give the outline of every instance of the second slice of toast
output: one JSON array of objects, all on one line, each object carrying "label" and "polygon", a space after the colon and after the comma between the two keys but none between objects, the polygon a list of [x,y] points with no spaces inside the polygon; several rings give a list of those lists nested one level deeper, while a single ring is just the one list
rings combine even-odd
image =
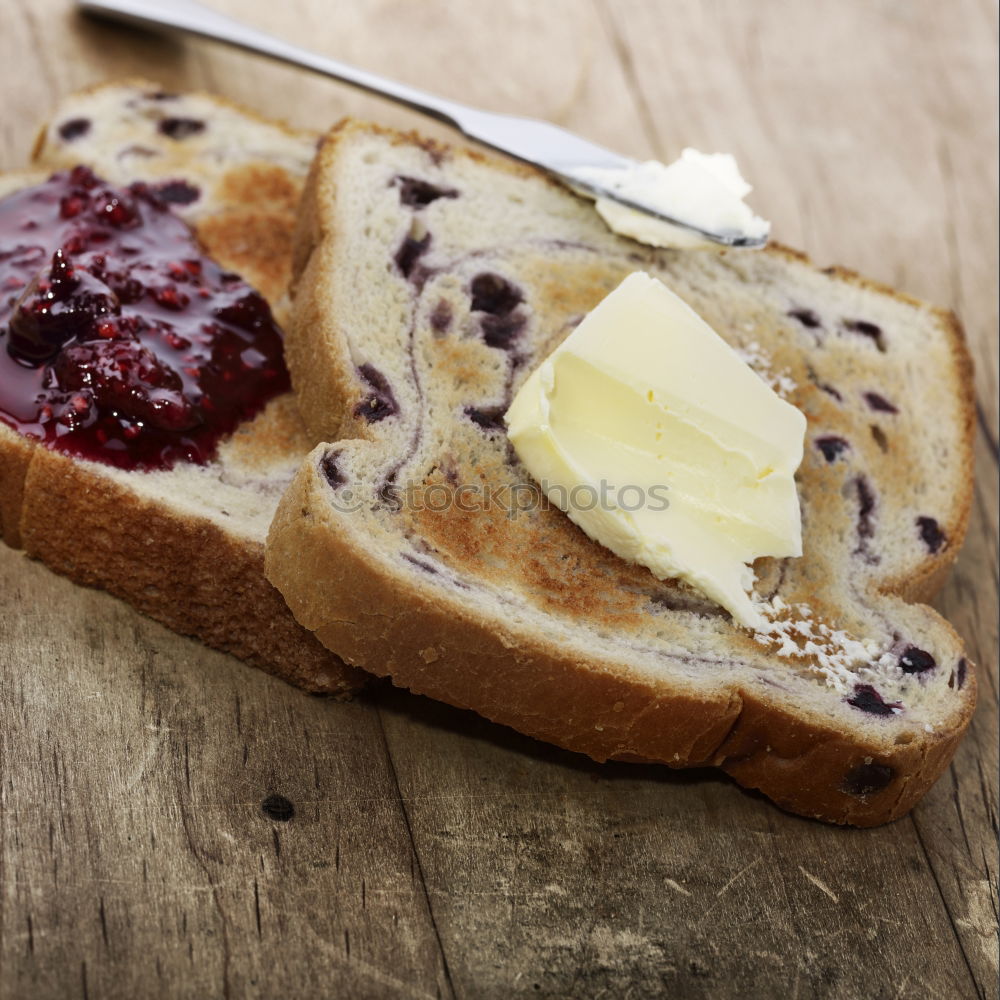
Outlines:
[{"label": "second slice of toast", "polygon": [[[183,461],[166,471],[132,472],[66,456],[36,444],[0,422],[0,536],[73,580],[106,589],[161,622],[312,691],[347,694],[361,683],[364,675],[345,664],[296,622],[279,594],[263,574],[263,542],[278,500],[307,451],[308,443],[291,395],[285,392],[221,443],[215,459],[203,465]],[[292,230],[299,193],[315,148],[315,136],[271,123],[207,95],[169,94],[145,80],[103,86],[65,99],[39,137],[34,159],[39,173],[7,177],[0,190],[2,194],[41,180],[54,170],[84,164],[113,185],[147,181],[193,228],[208,253],[260,290],[273,306],[279,324],[286,320]]]},{"label": "second slice of toast", "polygon": [[[313,167],[300,214],[290,367],[303,418],[319,442],[280,504],[269,538],[267,570],[300,621],[346,660],[407,686],[591,757],[661,761],[672,766],[715,765],[791,810],[835,822],[870,826],[903,815],[948,765],[975,703],[975,678],[958,636],[940,616],[921,604],[938,587],[963,540],[971,493],[970,366],[955,318],[836,268],[817,270],[802,255],[776,247],[760,254],[656,251],[608,233],[590,205],[530,169],[359,123],[345,123],[330,133]],[[754,636],[700,594],[619,559],[587,537],[558,510],[529,501],[531,481],[507,442],[502,417],[520,383],[598,301],[632,271],[647,270],[682,297],[808,417],[806,455],[797,477],[803,516],[804,557],[757,561],[758,591],[781,609],[778,635]]]}]

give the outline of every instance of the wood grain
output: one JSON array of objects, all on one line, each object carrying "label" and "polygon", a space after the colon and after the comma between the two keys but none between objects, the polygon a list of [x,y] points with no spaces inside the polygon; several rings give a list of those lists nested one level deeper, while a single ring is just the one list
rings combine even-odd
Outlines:
[{"label": "wood grain", "polygon": [[[733,151],[757,185],[753,204],[774,221],[778,238],[958,310],[976,357],[980,420],[976,497],[969,540],[940,602],[980,665],[981,705],[953,766],[909,819],[875,831],[836,830],[787,815],[716,774],[593,764],[447,708],[380,687],[349,706],[313,698],[164,630],[108,596],[76,588],[5,548],[0,555],[0,997],[341,997],[996,997],[997,665],[997,8],[985,2],[785,0],[511,0],[507,3],[383,0],[330,4],[306,0],[213,0],[214,5],[297,42],[484,107],[548,117],[633,155],[671,157],[684,145]],[[0,168],[15,168],[25,161],[37,126],[60,95],[97,80],[140,72],[173,87],[207,87],[296,123],[320,128],[347,112],[441,133],[408,113],[295,71],[195,42],[182,44],[76,20],[65,0],[4,0],[0,20]]]}]

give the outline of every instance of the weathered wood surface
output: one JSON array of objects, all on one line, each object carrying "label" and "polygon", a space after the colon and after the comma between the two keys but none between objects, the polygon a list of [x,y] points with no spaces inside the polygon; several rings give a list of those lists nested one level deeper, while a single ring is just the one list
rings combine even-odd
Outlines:
[{"label": "weathered wood surface", "polygon": [[[625,766],[600,767],[441,706],[381,688],[347,706],[310,697],[163,629],[105,595],[76,588],[5,548],[0,557],[0,997],[518,997],[996,997],[997,651],[997,8],[984,0],[817,0],[518,0],[514,2],[217,0],[213,3],[288,38],[475,104],[552,118],[630,154],[672,156],[683,144],[734,151],[757,187],[754,205],[774,220],[778,238],[960,311],[978,364],[978,484],[969,540],[940,603],[980,663],[981,706],[953,765],[912,816],[878,831],[837,830],[786,815],[717,775]],[[198,43],[179,44],[75,21],[65,0],[3,0],[0,4],[0,168],[24,163],[37,125],[61,93],[110,76],[141,73],[173,86],[207,87],[300,124],[321,127],[346,111],[427,129],[414,116],[317,79]]]}]

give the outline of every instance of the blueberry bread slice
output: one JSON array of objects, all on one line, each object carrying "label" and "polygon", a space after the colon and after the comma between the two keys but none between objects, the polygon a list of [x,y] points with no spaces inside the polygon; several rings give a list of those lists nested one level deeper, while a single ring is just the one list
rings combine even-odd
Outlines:
[{"label": "blueberry bread slice", "polygon": [[[295,249],[294,319],[287,350],[295,390],[315,447],[279,506],[268,540],[267,572],[301,622],[347,661],[418,691],[597,759],[653,760],[677,767],[715,765],[792,811],[838,823],[874,826],[909,810],[947,765],[974,709],[976,681],[959,636],[926,605],[963,541],[971,494],[971,371],[955,318],[836,268],[821,270],[793,251],[710,253],[653,250],[609,233],[590,205],[526,167],[357,123],[343,123],[327,137],[306,185]],[[808,418],[806,455],[797,477],[803,516],[804,557],[756,562],[757,591],[773,607],[774,633],[755,636],[698,593],[619,559],[587,537],[559,511],[539,502],[505,435],[502,416],[522,380],[602,297],[634,270],[646,270],[672,288]]]},{"label": "blueberry bread slice", "polygon": [[[0,536],[78,582],[104,588],[177,631],[191,635],[307,689],[344,695],[365,676],[344,664],[295,621],[263,571],[265,534],[278,501],[309,447],[290,392],[275,390],[259,413],[238,423],[204,462],[178,461],[170,467],[141,471],[63,454],[14,429],[0,386]],[[95,230],[123,234],[125,251],[133,237],[141,264],[130,276],[150,273],[137,227],[109,216],[126,208],[103,197],[104,181],[120,192],[141,181],[149,195],[135,198],[147,215],[168,212],[184,217],[210,256],[264,294],[284,321],[296,202],[315,147],[315,137],[266,121],[207,95],[165,93],[155,84],[135,81],[104,86],[65,99],[38,138],[35,155],[36,175],[7,179],[4,195],[37,184],[21,212],[35,204],[38,218],[22,219],[36,236],[59,214],[64,222],[93,217]],[[128,393],[155,383],[150,395],[163,396],[176,375],[175,369],[127,385],[128,371],[150,362],[140,339],[128,345],[116,340],[112,352],[72,341],[46,366],[56,372],[57,391],[78,385],[80,393],[68,399],[86,413],[97,380],[104,379],[105,394],[114,392],[116,378]],[[30,275],[15,260],[33,251],[46,263],[56,248],[28,233],[0,232],[0,269],[9,266],[12,289],[0,290],[0,338],[6,360],[19,287]],[[134,309],[179,320],[207,293],[206,282],[156,286],[136,286]],[[64,179],[74,167],[80,175],[58,205],[45,204],[46,179],[55,172]],[[219,346],[209,343],[203,360],[226,376],[241,377],[244,366],[220,368]],[[264,300],[249,293],[236,302],[255,302],[260,313],[248,322],[270,324]],[[69,374],[60,367],[70,352],[93,352]],[[149,438],[151,422],[131,425],[137,447]],[[218,275],[224,288],[245,288],[233,274]],[[280,332],[272,377],[282,380]],[[88,194],[88,174],[102,181]],[[8,200],[4,218],[17,218]],[[182,297],[193,297],[193,305],[181,309]],[[189,356],[178,348],[178,366]]]}]

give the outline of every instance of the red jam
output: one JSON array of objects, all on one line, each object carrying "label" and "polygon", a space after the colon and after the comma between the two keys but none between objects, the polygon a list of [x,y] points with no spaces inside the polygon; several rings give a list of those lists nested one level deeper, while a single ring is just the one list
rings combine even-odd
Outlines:
[{"label": "red jam", "polygon": [[114,189],[81,166],[0,200],[0,421],[60,452],[129,469],[166,469],[181,461],[203,463],[213,458],[220,440],[290,386],[279,332],[266,301],[237,275],[225,271],[202,252],[191,229],[144,183]]}]

